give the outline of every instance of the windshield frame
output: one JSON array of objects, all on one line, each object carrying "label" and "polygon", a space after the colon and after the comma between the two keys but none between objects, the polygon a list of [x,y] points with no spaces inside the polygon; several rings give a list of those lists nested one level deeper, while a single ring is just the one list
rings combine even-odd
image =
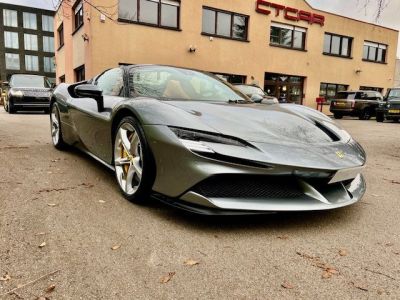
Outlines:
[{"label": "windshield frame", "polygon": [[[210,102],[226,103],[235,102],[239,103],[244,102],[254,103],[251,99],[240,91],[235,88],[235,86],[226,81],[211,73],[199,70],[187,68],[170,66],[160,65],[133,65],[128,69],[127,76],[128,89],[127,90],[128,97],[132,98],[145,97],[155,99],[162,101],[187,101]],[[214,99],[196,99],[192,98],[188,99],[183,98],[163,97],[156,97],[149,95],[143,95],[138,93],[134,86],[134,81],[131,82],[131,76],[133,76],[133,73],[148,69],[158,69],[161,71],[164,69],[172,69],[177,71],[188,72],[193,72],[208,77],[213,80],[219,83],[224,87],[229,89],[235,95],[235,99],[228,99],[224,100]]]},{"label": "windshield frame", "polygon": [[[15,74],[10,78],[9,85],[12,88],[40,88],[42,89],[51,88],[51,85],[46,76],[35,75],[25,74]],[[34,86],[27,84],[29,85],[20,85],[16,86],[14,83],[15,79],[19,77],[23,78],[24,77],[29,78],[24,80],[30,80],[33,78],[42,79],[43,81],[43,86]]]}]

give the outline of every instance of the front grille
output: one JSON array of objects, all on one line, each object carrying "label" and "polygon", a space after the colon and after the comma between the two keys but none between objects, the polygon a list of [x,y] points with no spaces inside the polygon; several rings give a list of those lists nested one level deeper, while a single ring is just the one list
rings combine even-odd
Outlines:
[{"label": "front grille", "polygon": [[192,191],[204,196],[212,198],[259,198],[282,199],[302,198],[307,197],[299,186],[296,179],[291,176],[249,176],[227,175],[218,175],[209,178],[201,182],[194,187]]}]

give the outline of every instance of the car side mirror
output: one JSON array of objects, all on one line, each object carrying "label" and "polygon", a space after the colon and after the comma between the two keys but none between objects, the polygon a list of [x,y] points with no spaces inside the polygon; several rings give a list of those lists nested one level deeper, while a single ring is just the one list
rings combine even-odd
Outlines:
[{"label": "car side mirror", "polygon": [[81,84],[83,85],[79,85],[74,88],[74,91],[77,96],[81,98],[91,98],[95,100],[96,100],[99,112],[104,111],[104,104],[103,93],[102,89],[95,85],[91,84]]},{"label": "car side mirror", "polygon": [[251,97],[251,100],[256,103],[261,103],[264,98],[265,97],[260,96],[262,95],[257,94],[253,94]]}]

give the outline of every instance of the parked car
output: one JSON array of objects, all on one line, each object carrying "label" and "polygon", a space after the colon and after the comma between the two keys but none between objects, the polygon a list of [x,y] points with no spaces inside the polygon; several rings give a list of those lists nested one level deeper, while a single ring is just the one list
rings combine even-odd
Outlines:
[{"label": "parked car", "polygon": [[383,102],[380,103],[376,113],[376,121],[378,122],[382,122],[385,120],[392,120],[396,122],[400,121],[400,87],[389,89],[388,90]]},{"label": "parked car", "polygon": [[376,115],[376,109],[379,105],[379,103],[383,100],[383,96],[379,92],[373,91],[348,91],[344,92],[338,92],[336,97],[331,100],[330,110],[334,115],[334,119],[340,119],[344,116],[352,116],[357,117],[361,120],[369,120],[371,117]]},{"label": "parked car", "polygon": [[216,76],[196,70],[155,65],[130,65],[108,70],[91,80],[70,85],[62,83],[56,88],[52,97],[50,118],[52,142],[57,149],[67,149],[67,145],[74,145],[114,171],[121,192],[129,200],[145,203],[152,196],[175,207],[202,214],[227,214],[260,213],[268,211],[298,211],[334,209],[352,204],[360,200],[367,188],[361,172],[366,161],[365,153],[361,146],[345,131],[324,114],[304,106],[288,104],[267,105],[255,103],[246,96]]},{"label": "parked car", "polygon": [[10,82],[3,83],[6,87],[6,95],[4,101],[4,109],[11,114],[19,110],[44,110],[47,114],[49,111],[52,88],[46,77],[37,75],[17,74],[11,75]]},{"label": "parked car", "polygon": [[263,89],[256,85],[240,84],[235,84],[234,87],[257,103],[274,104],[280,103],[279,102],[276,97],[273,97],[266,94]]}]

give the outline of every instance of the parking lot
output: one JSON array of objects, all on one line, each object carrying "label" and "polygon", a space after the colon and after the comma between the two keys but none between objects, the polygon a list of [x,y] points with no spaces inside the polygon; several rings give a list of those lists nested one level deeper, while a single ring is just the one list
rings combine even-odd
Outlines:
[{"label": "parking lot", "polygon": [[247,217],[204,217],[189,215],[149,200],[149,205],[139,206],[126,201],[119,192],[113,173],[89,157],[77,151],[59,152],[51,144],[48,115],[39,114],[24,114],[8,115],[1,107],[0,118],[0,299],[35,299],[42,296],[57,299],[276,299],[285,297],[301,299],[400,298],[400,220],[399,216],[400,186],[400,155],[399,124],[345,118],[339,121],[364,147],[369,157],[365,173],[368,191],[362,201],[350,207],[328,212],[289,213]]}]

